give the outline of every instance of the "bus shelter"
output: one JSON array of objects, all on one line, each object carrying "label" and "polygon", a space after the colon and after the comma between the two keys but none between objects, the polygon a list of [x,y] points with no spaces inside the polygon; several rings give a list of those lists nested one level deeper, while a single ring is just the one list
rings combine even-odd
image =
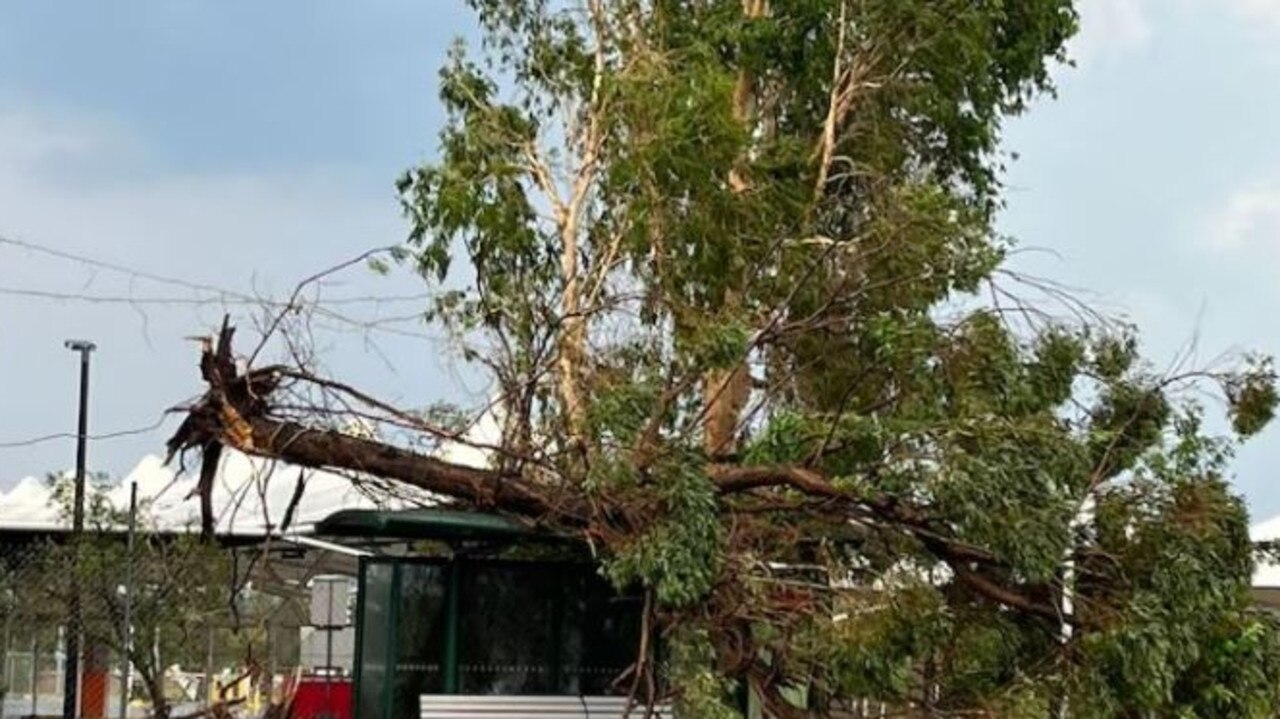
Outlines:
[{"label": "bus shelter", "polygon": [[[618,681],[636,659],[642,628],[642,602],[638,596],[616,592],[570,543],[540,535],[498,516],[432,509],[394,512],[346,511],[330,516],[316,530],[326,536],[425,542],[448,549],[395,556],[366,556],[359,561],[357,598],[354,715],[366,719],[408,719],[421,716],[450,716],[430,713],[429,707],[445,707],[471,696],[476,704],[495,705],[485,697],[506,697],[507,716],[538,716],[536,706],[582,706],[585,717],[590,707],[626,694],[630,683]],[[545,550],[524,552],[541,558],[512,559],[510,548]]]}]

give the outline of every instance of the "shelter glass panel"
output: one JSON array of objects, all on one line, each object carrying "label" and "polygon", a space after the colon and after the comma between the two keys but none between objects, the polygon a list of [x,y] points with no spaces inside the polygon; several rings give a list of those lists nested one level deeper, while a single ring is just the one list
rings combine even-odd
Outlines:
[{"label": "shelter glass panel", "polygon": [[554,694],[559,614],[559,572],[545,565],[515,565],[468,566],[461,576],[459,604],[461,612],[459,620],[459,691],[464,694],[493,695]]},{"label": "shelter glass panel", "polygon": [[392,608],[394,589],[395,566],[388,563],[372,563],[365,566],[362,585],[362,599],[360,663],[358,694],[358,715],[363,719],[375,719],[385,716],[386,698],[390,666]]},{"label": "shelter glass panel", "polygon": [[440,565],[404,564],[401,568],[398,615],[397,650],[393,696],[393,717],[417,717],[419,695],[443,693],[445,684],[443,660],[446,629],[446,568]]},{"label": "shelter glass panel", "polygon": [[617,681],[637,659],[641,629],[642,602],[637,597],[620,595],[590,568],[573,567],[563,582],[564,600],[558,694],[607,695],[622,692],[629,688]]}]

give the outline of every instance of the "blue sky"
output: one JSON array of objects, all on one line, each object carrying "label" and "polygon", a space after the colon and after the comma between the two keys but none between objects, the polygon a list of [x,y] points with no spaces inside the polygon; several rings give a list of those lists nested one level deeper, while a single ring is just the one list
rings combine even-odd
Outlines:
[{"label": "blue sky", "polygon": [[[297,279],[372,247],[404,237],[391,183],[401,170],[431,155],[440,118],[434,98],[436,70],[453,37],[474,32],[467,12],[446,0],[143,2],[62,1],[0,4],[0,234],[145,271],[248,293],[286,293]],[[1020,256],[1017,267],[1080,287],[1102,310],[1130,316],[1143,327],[1148,350],[1157,363],[1167,362],[1192,339],[1201,363],[1240,348],[1280,353],[1274,318],[1280,314],[1280,28],[1280,0],[1084,0],[1084,32],[1075,45],[1079,67],[1059,71],[1061,94],[1010,125],[1007,146],[1022,156],[1009,173],[1009,206],[1001,225],[1024,245],[1053,251]],[[107,433],[151,425],[163,409],[198,391],[195,346],[183,337],[207,331],[220,317],[220,307],[93,305],[0,296],[0,444],[75,428],[75,362],[61,340],[80,335],[97,340],[91,431]],[[421,405],[438,398],[477,403],[485,396],[440,341],[412,324],[393,325],[416,336],[331,330],[319,338],[330,370],[403,403]],[[0,287],[131,297],[192,297],[192,292],[0,244]],[[1280,490],[1270,479],[1280,457],[1280,431],[1271,431],[1244,450],[1236,466],[1237,484],[1260,517],[1280,513]],[[0,486],[71,463],[73,444],[59,440],[18,448],[0,447]],[[93,443],[89,462],[98,469],[122,475],[145,453],[158,451],[172,423],[148,432]],[[422,291],[411,277],[380,278],[356,269],[323,288],[327,298]],[[353,306],[360,317],[399,316],[413,306]]]}]

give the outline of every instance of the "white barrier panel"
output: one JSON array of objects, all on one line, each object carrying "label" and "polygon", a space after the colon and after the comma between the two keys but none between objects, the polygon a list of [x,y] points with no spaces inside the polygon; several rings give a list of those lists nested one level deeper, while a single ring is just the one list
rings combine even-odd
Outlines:
[{"label": "white barrier panel", "polygon": [[674,719],[670,706],[660,705],[649,714],[643,706],[634,706],[627,713],[628,699],[624,697],[590,696],[584,697],[562,696],[478,696],[456,695],[422,695],[420,699],[420,719]]}]

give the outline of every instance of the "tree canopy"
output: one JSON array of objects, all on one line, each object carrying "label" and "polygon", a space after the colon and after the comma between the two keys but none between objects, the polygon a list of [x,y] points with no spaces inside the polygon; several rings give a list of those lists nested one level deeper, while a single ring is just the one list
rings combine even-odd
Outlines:
[{"label": "tree canopy", "polygon": [[[1093,313],[1051,284],[1022,277],[1007,264],[1012,242],[994,227],[1003,202],[1001,125],[1047,93],[1078,19],[1070,0],[470,0],[485,32],[479,48],[455,47],[440,77],[447,118],[437,159],[405,173],[398,185],[412,233],[394,255],[443,288],[424,318],[447,329],[497,386],[503,427],[486,469],[452,465],[399,443],[340,432],[335,413],[459,442],[458,423],[438,424],[296,364],[238,367],[228,327],[203,360],[209,391],[171,442],[171,450],[232,448],[411,483],[468,505],[501,511],[583,538],[617,585],[641,585],[652,599],[650,620],[670,641],[670,686],[687,717],[736,717],[733,691],[743,688],[772,716],[837,716],[866,699],[921,716],[1266,717],[1276,709],[1280,648],[1272,623],[1249,608],[1252,561],[1245,507],[1228,485],[1231,450],[1270,422],[1277,399],[1270,360],[1246,356],[1234,365],[1159,372],[1141,358],[1136,330]],[[275,399],[298,385],[342,401],[301,408]],[[1203,407],[1225,407],[1222,437]],[[654,656],[640,654],[634,677],[654,671]]]}]

